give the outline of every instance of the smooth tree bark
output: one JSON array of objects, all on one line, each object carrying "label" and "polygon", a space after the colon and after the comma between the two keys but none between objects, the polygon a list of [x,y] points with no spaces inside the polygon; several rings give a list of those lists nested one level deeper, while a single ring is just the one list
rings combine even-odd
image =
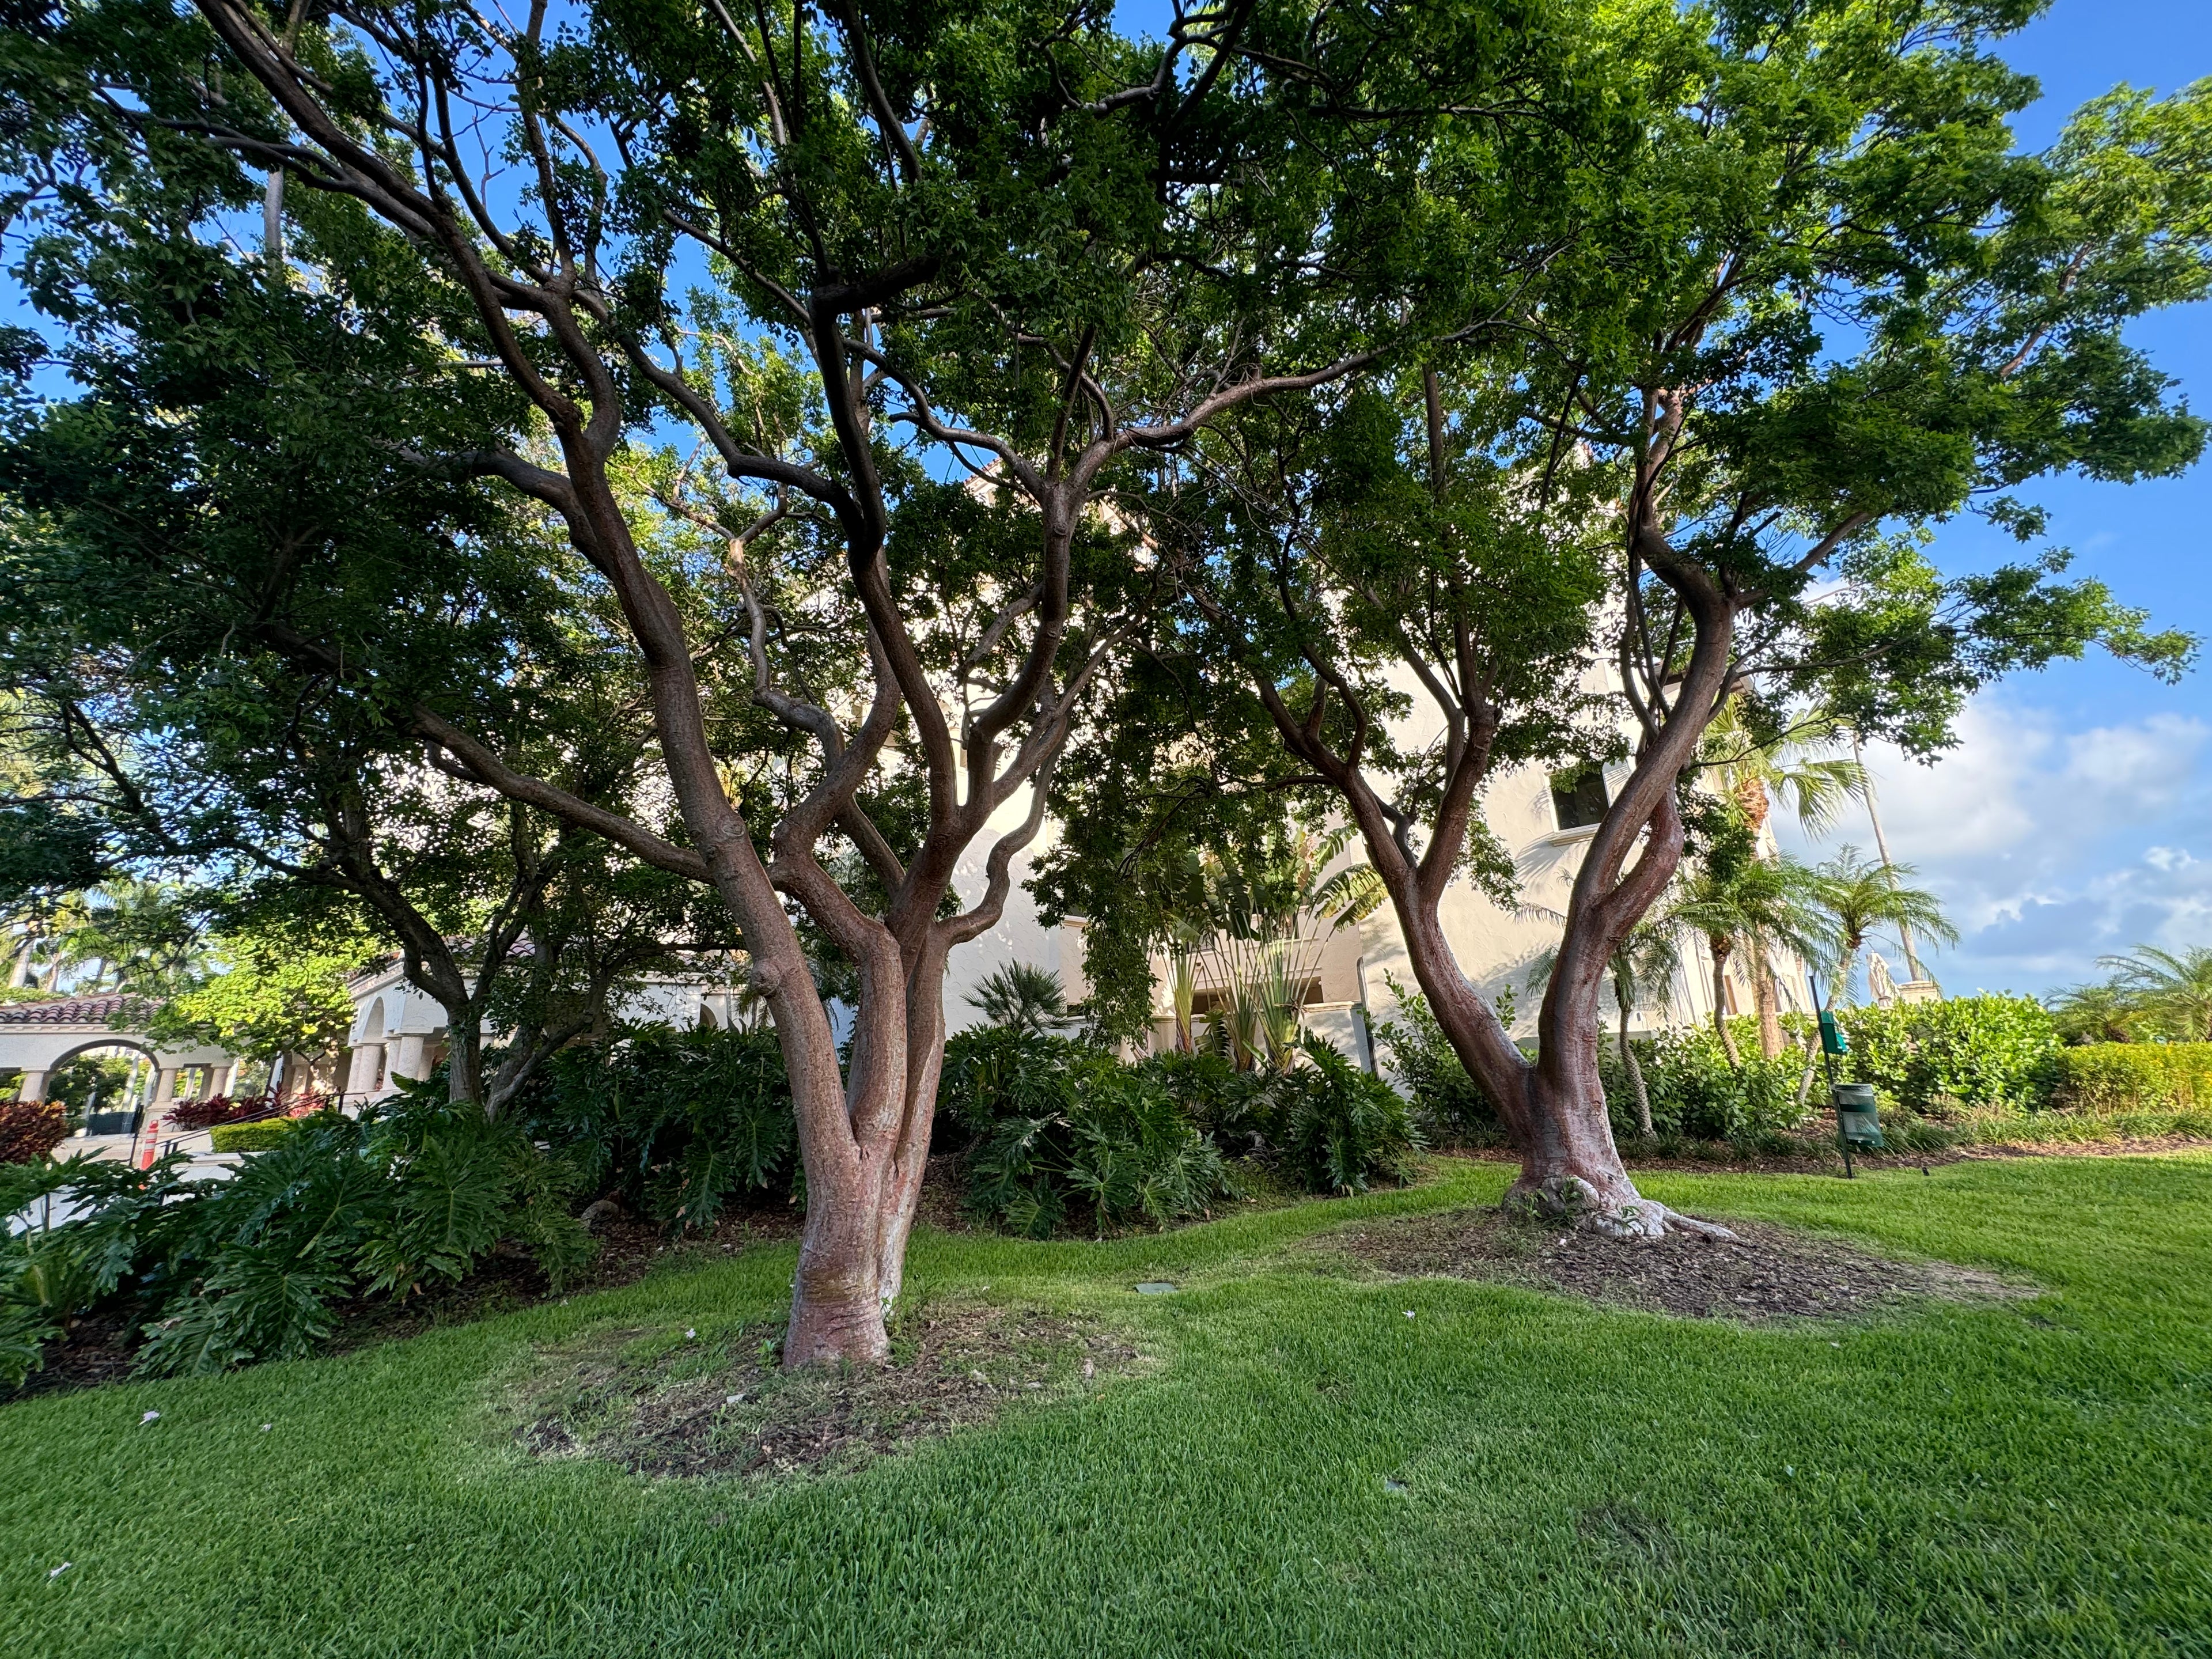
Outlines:
[{"label": "smooth tree bark", "polygon": [[[2090,581],[2063,582],[2063,556],[1950,579],[1917,550],[1919,532],[1969,509],[2033,540],[2040,520],[2001,492],[2050,471],[2129,479],[2190,465],[2204,429],[2151,386],[2157,372],[2121,337],[2122,318],[2212,293],[2212,189],[2199,161],[2212,124],[2212,85],[2160,102],[2124,89],[2085,107],[2049,151],[2020,153],[2007,125],[2027,90],[1988,48],[2011,24],[1961,5],[1844,0],[1816,16],[1644,11],[1614,46],[1640,139],[1604,166],[1561,179],[1526,304],[1474,345],[1432,352],[1420,386],[1402,380],[1383,400],[1343,397],[1311,422],[1240,421],[1160,493],[1195,618],[1239,665],[1295,771],[1279,787],[1315,788],[1355,823],[1390,896],[1419,984],[1462,1065],[1493,1097],[1523,1159],[1508,1203],[1627,1239],[1696,1226],[1637,1194],[1615,1149],[1596,1069],[1607,962],[1676,875],[1692,824],[1722,803],[1698,787],[1699,737],[1732,696],[1800,700],[1924,754],[1948,745],[1967,696],[2003,674],[2100,646],[2171,678],[2191,648]],[[1438,908],[1462,872],[1512,903],[1513,854],[1486,837],[1476,804],[1496,770],[1619,759],[1630,767],[1581,855],[1530,1060],[1452,958]],[[1443,726],[1435,743],[1401,749],[1408,679]]]},{"label": "smooth tree bark", "polygon": [[[305,191],[348,198],[396,232],[465,300],[483,362],[527,402],[546,447],[422,457],[501,482],[547,509],[615,597],[637,658],[683,839],[584,799],[513,764],[462,714],[416,706],[410,726],[449,770],[605,837],[654,866],[712,885],[747,942],[753,988],[771,1012],[795,1105],[809,1204],[783,1353],[785,1364],[882,1361],[925,1166],[945,1032],[941,998],[948,953],[1000,920],[1018,856],[1042,824],[1054,761],[1091,678],[1127,635],[1129,617],[1085,602],[1073,555],[1117,465],[1182,447],[1209,422],[1258,398],[1306,392],[1359,371],[1379,354],[1355,344],[1273,370],[1265,339],[1231,319],[1182,355],[1159,348],[1179,322],[1170,306],[1132,337],[1142,369],[1109,391],[1095,318],[1012,319],[967,290],[950,254],[989,204],[963,206],[956,167],[939,164],[922,76],[893,107],[878,54],[851,9],[758,29],[717,7],[695,19],[620,21],[597,42],[628,82],[609,107],[560,111],[544,93],[544,7],[514,29],[407,26],[342,4],[330,19],[380,66],[389,101],[364,118],[240,0],[197,0],[198,9],[279,112],[276,128],[241,125],[212,101],[191,128],[255,167],[281,167]],[[857,719],[784,672],[773,594],[757,591],[746,535],[730,531],[750,636],[741,646],[753,702],[811,745],[811,770],[781,809],[757,822],[727,786],[706,679],[718,656],[644,555],[620,471],[629,435],[654,420],[687,423],[732,490],[768,494],[838,544],[861,653],[846,684]],[[647,258],[680,237],[727,264],[740,298],[798,350],[823,425],[777,441],[714,395],[711,348],[687,361],[674,317],[636,308],[608,249],[613,199],[602,152],[618,152],[652,212]],[[908,614],[913,573],[894,574],[888,553],[897,493],[883,477],[886,446],[903,430],[1019,503],[1031,537],[1027,568],[1003,571],[971,647],[947,670],[946,629]],[[1103,124],[1102,147],[1136,144],[1136,173],[1166,212],[1194,178],[1222,223],[1213,157],[1191,175],[1176,148],[1202,121],[1249,6],[1181,19],[1142,80],[1077,102],[1059,82],[1057,118]],[[975,430],[941,408],[936,381],[969,372],[960,351],[931,356],[926,328],[961,307],[1001,321],[995,343],[1009,364],[1049,363],[1060,411],[1047,430]],[[1117,248],[1109,226],[1075,257],[1120,261],[1121,300],[1169,280],[1237,284],[1243,254],[1158,256],[1149,228]],[[506,122],[542,210],[526,224],[503,209],[455,111]],[[801,912],[852,965],[859,992],[845,1065],[796,920]],[[911,842],[896,847],[865,799],[887,775],[919,785],[923,810]],[[321,642],[266,630],[272,642],[341,680],[368,673]],[[884,900],[870,908],[823,854],[838,840],[862,861]],[[963,856],[988,839],[983,890],[963,908],[951,889]],[[763,253],[761,204],[787,205],[791,240]],[[713,161],[697,161],[693,98],[714,100]],[[812,147],[810,133],[843,120],[850,150]],[[1027,812],[993,839],[988,826],[1026,791]],[[1030,116],[993,110],[1019,149]],[[1032,190],[1074,197],[1060,170]],[[835,75],[848,100],[823,97]]]}]

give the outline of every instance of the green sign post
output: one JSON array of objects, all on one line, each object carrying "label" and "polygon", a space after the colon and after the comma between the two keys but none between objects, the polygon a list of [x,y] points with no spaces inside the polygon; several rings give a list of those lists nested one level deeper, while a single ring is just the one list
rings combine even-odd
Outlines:
[{"label": "green sign post", "polygon": [[1837,1077],[1836,1059],[1849,1053],[1848,1037],[1832,1010],[1819,1006],[1820,1000],[1817,979],[1808,970],[1817,1009],[1822,1053],[1830,1085],[1831,1102],[1837,1118],[1838,1144],[1844,1158],[1847,1178],[1855,1178],[1852,1149],[1881,1150],[1885,1145],[1881,1130],[1875,1091],[1873,1085],[1840,1082]]}]

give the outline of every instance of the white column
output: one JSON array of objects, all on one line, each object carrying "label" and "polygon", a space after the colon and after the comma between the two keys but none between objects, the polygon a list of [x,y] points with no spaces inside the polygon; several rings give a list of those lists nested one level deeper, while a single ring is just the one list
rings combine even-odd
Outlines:
[{"label": "white column", "polygon": [[349,1095],[364,1095],[375,1087],[377,1065],[381,1054],[381,1044],[365,1043],[352,1049],[343,1091]]},{"label": "white column", "polygon": [[36,1102],[43,1099],[49,1073],[44,1069],[27,1069],[23,1073],[16,1099],[27,1102]]},{"label": "white column", "polygon": [[426,1039],[422,1035],[401,1035],[387,1049],[390,1058],[387,1072],[388,1077],[419,1079],[426,1074],[428,1068],[424,1063]]},{"label": "white column", "polygon": [[175,1067],[158,1067],[156,1083],[152,1104],[156,1110],[163,1109],[173,1103],[179,1069]]}]

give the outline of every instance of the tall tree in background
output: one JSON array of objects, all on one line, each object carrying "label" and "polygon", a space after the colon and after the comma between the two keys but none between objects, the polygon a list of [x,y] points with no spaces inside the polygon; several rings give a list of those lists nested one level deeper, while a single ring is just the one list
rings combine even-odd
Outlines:
[{"label": "tall tree in background", "polygon": [[1955,943],[1959,936],[1935,893],[1908,884],[1916,872],[1911,866],[1887,866],[1863,859],[1856,848],[1847,845],[1832,860],[1822,862],[1812,873],[1810,902],[1824,921],[1825,942],[1832,960],[1829,1008],[1850,1000],[1857,963],[1872,934],[1880,929],[1910,931],[1943,944]]},{"label": "tall tree in background", "polygon": [[[1847,800],[1868,796],[1867,775],[1863,763],[1853,756],[1832,752],[1849,740],[1836,720],[1822,709],[1780,710],[1764,706],[1748,688],[1726,702],[1707,726],[1700,749],[1706,781],[1740,811],[1753,839],[1754,856],[1768,855],[1760,838],[1778,800],[1809,832],[1817,835],[1830,827]],[[1778,1058],[1784,1048],[1775,970],[1760,935],[1750,939],[1747,956],[1764,1058]]]},{"label": "tall tree in background", "polygon": [[[549,512],[620,614],[679,822],[665,827],[600,806],[533,770],[465,698],[397,688],[383,695],[444,765],[715,891],[744,938],[791,1075],[810,1199],[786,1360],[880,1360],[923,1170],[941,1051],[945,955],[1001,914],[1014,855],[1035,833],[1068,725],[1094,674],[1152,601],[1158,578],[1098,507],[1230,410],[1360,373],[1399,339],[1448,337],[1496,308],[1449,201],[1430,206],[1421,134],[1446,108],[1467,112],[1460,170],[1480,164],[1480,136],[1541,125],[1556,36],[1537,0],[1423,11],[1231,5],[1176,14],[1164,41],[1129,42],[1094,14],[1024,8],[598,9],[556,29],[540,6],[516,22],[439,3],[327,7],[295,19],[238,0],[122,0],[28,19],[14,147],[44,210],[90,216],[111,237],[148,203],[175,240],[220,210],[249,213],[283,170],[283,253],[350,315],[432,329],[453,350],[414,384],[424,401],[363,441],[447,476],[484,478]],[[659,561],[620,484],[647,437],[677,440],[667,498],[727,532],[712,560]],[[375,682],[384,665],[272,614],[256,627],[264,645],[331,681]],[[851,964],[859,1009],[845,1066],[791,906]],[[767,776],[733,702],[771,714],[793,743]],[[69,105],[59,89],[91,82],[106,95]]]},{"label": "tall tree in background", "polygon": [[[2178,672],[2194,642],[2159,634],[2050,551],[1985,574],[1947,579],[1922,550],[1937,523],[1972,510],[2033,541],[2041,522],[2004,492],[2054,471],[2117,481],[2177,473],[2198,456],[2204,431],[2123,329],[2132,318],[2204,296],[2212,271],[2212,84],[2160,100],[2125,89],[2084,107],[2048,152],[2018,153],[2008,121],[2036,92],[1989,49],[2031,9],[1954,0],[1840,0],[1691,8],[1643,0],[1594,21],[1612,95],[1638,136],[1627,155],[1594,152],[1550,204],[1565,218],[1510,328],[1432,355],[1425,369],[1324,398],[1244,410],[1189,447],[1149,503],[1152,526],[1189,598],[1177,625],[1216,660],[1237,664],[1292,764],[1357,823],[1392,898],[1422,991],[1465,1066],[1497,1098],[1524,1159],[1509,1201],[1621,1236],[1663,1231],[1669,1212],[1638,1196],[1613,1147],[1595,1064],[1607,963],[1674,877],[1686,842],[1682,793],[1709,722],[1746,687],[1827,708],[1852,729],[1924,754],[1948,744],[1964,698],[1999,675],[2100,645],[2164,674]],[[1483,785],[1503,767],[1622,758],[1632,763],[1582,856],[1531,1060],[1454,962],[1438,908],[1455,878],[1499,874],[1477,809]]]}]

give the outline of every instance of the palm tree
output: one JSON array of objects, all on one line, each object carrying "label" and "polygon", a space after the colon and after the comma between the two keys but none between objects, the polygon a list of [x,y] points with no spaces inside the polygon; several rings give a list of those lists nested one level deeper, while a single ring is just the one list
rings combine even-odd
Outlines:
[{"label": "palm tree", "polygon": [[1795,860],[1783,856],[1773,860],[1751,860],[1723,872],[1703,863],[1680,881],[1675,899],[1656,920],[1662,924],[1686,927],[1705,937],[1714,966],[1714,1023],[1730,1066],[1740,1066],[1742,1060],[1727,1025],[1725,992],[1727,963],[1740,945],[1770,986],[1769,994],[1759,999],[1762,1053],[1769,1059],[1779,1057],[1785,1043],[1771,994],[1771,975],[1764,966],[1773,951],[1787,951],[1812,963],[1826,958],[1819,918],[1811,907],[1812,874]]},{"label": "palm tree", "polygon": [[1731,698],[1709,724],[1702,738],[1701,763],[1714,773],[1718,790],[1737,804],[1754,834],[1765,825],[1774,800],[1779,798],[1808,831],[1817,835],[1830,826],[1848,800],[1865,798],[1868,775],[1863,764],[1852,757],[1831,752],[1850,741],[1838,719],[1819,709],[1799,715],[1774,737],[1761,740],[1746,721],[1744,698]]},{"label": "palm tree", "polygon": [[[1848,800],[1869,799],[1868,774],[1858,757],[1835,753],[1848,738],[1838,718],[1819,708],[1799,712],[1771,736],[1762,737],[1747,718],[1750,705],[1741,694],[1729,699],[1701,738],[1701,757],[1721,792],[1735,804],[1753,835],[1754,848],[1778,798],[1808,832],[1817,835],[1828,829]],[[1748,957],[1763,1055],[1778,1058],[1784,1045],[1766,935],[1756,931],[1743,942]]]},{"label": "palm tree", "polygon": [[2142,1011],[2165,1028],[2166,1034],[2182,1041],[2199,1042],[2212,1039],[2212,947],[2191,946],[2177,954],[2148,945],[2139,945],[2130,955],[2102,957],[2100,965],[2116,969],[2116,986],[2134,998]]},{"label": "palm tree", "polygon": [[1648,997],[1665,995],[1680,963],[1674,928],[1647,920],[1638,924],[1611,957],[1608,966],[1619,1012],[1618,1043],[1620,1055],[1630,1079],[1636,1103],[1639,1136],[1647,1142],[1655,1137],[1647,1086],[1628,1033],[1629,1021],[1638,1003]]},{"label": "palm tree", "polygon": [[1825,923],[1826,941],[1835,957],[1827,1006],[1848,1002],[1857,960],[1871,934],[1887,929],[1903,934],[1915,932],[1944,944],[1955,943],[1960,936],[1933,892],[1909,885],[1902,879],[1916,873],[1911,866],[1889,866],[1863,859],[1856,848],[1848,845],[1812,872],[1810,900]]},{"label": "palm tree", "polygon": [[1065,990],[1057,975],[1047,969],[1017,961],[987,975],[965,1000],[993,1025],[1038,1035],[1048,1035],[1065,1024]]},{"label": "palm tree", "polygon": [[2132,1042],[2146,1012],[2135,994],[2115,981],[2071,987],[2045,1000],[2063,1040],[2070,1044]]}]

